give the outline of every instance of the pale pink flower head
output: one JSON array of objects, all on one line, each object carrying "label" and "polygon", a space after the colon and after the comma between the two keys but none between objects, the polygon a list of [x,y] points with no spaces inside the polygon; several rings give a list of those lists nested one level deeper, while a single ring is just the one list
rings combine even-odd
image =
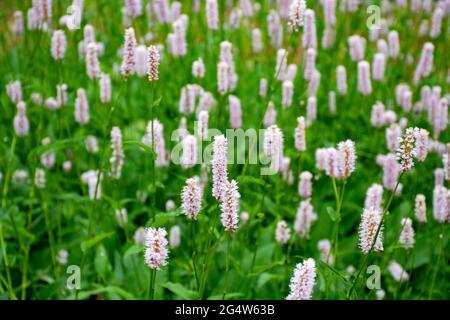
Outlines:
[{"label": "pale pink flower head", "polygon": [[327,148],[317,148],[315,152],[315,165],[318,170],[325,170],[326,166],[327,166],[328,150]]},{"label": "pale pink flower head", "polygon": [[135,53],[136,41],[134,29],[130,27],[130,28],[126,29],[125,34],[125,39],[123,55],[123,61],[121,67],[121,72],[123,76],[127,79],[132,72],[134,71],[135,67]]},{"label": "pale pink flower head", "polygon": [[321,261],[327,264],[332,265],[334,261],[334,258],[332,254],[331,253],[331,242],[327,239],[321,239],[323,240],[319,240],[317,244],[317,247],[321,254]]},{"label": "pale pink flower head", "polygon": [[280,17],[275,10],[270,10],[270,11],[267,17],[267,26],[270,39],[272,47],[275,49],[277,49],[281,48],[283,40],[283,28],[280,21]]},{"label": "pale pink flower head", "polygon": [[128,14],[133,18],[134,18],[138,17],[142,15],[142,4],[141,0],[126,0],[125,2]]},{"label": "pale pink flower head", "polygon": [[428,153],[429,147],[429,132],[425,129],[423,129],[419,128],[416,134],[416,142],[414,154],[418,161],[423,162],[426,158]]},{"label": "pale pink flower head", "polygon": [[288,81],[284,81],[282,85],[282,104],[284,108],[287,108],[291,106],[292,104],[292,100],[294,91],[293,88],[294,88],[293,83],[292,81],[286,80]]},{"label": "pale pink flower head", "polygon": [[37,168],[35,172],[34,185],[35,183],[36,188],[41,189],[45,188],[46,182],[44,169],[40,168]]},{"label": "pale pink flower head", "polygon": [[259,93],[260,97],[265,98],[267,94],[267,90],[268,86],[267,79],[264,78],[260,80],[259,91]]},{"label": "pale pink flower head", "polygon": [[387,127],[386,130],[386,138],[387,148],[388,148],[390,152],[395,152],[400,146],[401,131],[401,127],[398,124],[394,123]]},{"label": "pale pink flower head", "polygon": [[111,144],[112,154],[110,159],[111,167],[111,177],[118,180],[121,176],[122,169],[124,162],[125,155],[122,146],[122,135],[121,131],[119,127],[113,127],[111,131]]},{"label": "pale pink flower head", "polygon": [[346,180],[355,169],[355,165],[357,156],[356,157],[355,143],[350,140],[348,140],[338,143],[339,161],[338,167],[340,172],[340,177]]},{"label": "pale pink flower head", "polygon": [[423,47],[420,58],[415,70],[414,75],[413,81],[416,86],[422,78],[428,77],[431,73],[433,69],[434,51],[434,45],[430,42],[426,42]]},{"label": "pale pink flower head", "polygon": [[289,64],[286,71],[285,78],[284,80],[287,81],[294,81],[297,74],[298,68],[296,64]]},{"label": "pale pink flower head", "polygon": [[409,218],[403,218],[401,221],[402,230],[400,235],[399,238],[399,242],[404,248],[408,250],[413,248],[414,246],[415,241],[414,236],[415,238],[415,233],[412,224],[412,220]]},{"label": "pale pink flower head", "polygon": [[197,133],[200,139],[202,140],[206,140],[208,137],[208,128],[209,114],[207,110],[202,110],[198,113],[197,124]]},{"label": "pale pink flower head", "polygon": [[373,208],[381,212],[382,208],[383,192],[383,187],[379,184],[374,183],[371,186],[367,191],[365,201],[365,209],[369,209]]},{"label": "pale pink flower head", "polygon": [[222,196],[222,186],[227,180],[227,140],[224,135],[219,135],[214,137],[212,166],[213,180],[212,194],[217,200],[221,200]]},{"label": "pale pink flower head", "polygon": [[445,179],[448,181],[450,181],[450,143],[446,145],[447,151],[443,156],[443,168]]},{"label": "pale pink flower head", "polygon": [[298,117],[297,120],[297,125],[295,129],[294,135],[295,141],[295,146],[297,150],[298,151],[302,152],[306,151],[306,125],[304,117]]},{"label": "pale pink flower head", "polygon": [[289,22],[288,24],[292,31],[298,31],[299,27],[303,26],[304,22],[304,17],[306,9],[307,9],[305,0],[293,0],[290,6],[289,11]]},{"label": "pale pink flower head", "polygon": [[424,195],[422,194],[417,194],[415,200],[415,210],[414,208],[416,219],[421,223],[426,223],[427,221],[426,210],[426,199]]},{"label": "pale pink flower head", "polygon": [[262,33],[260,29],[256,28],[252,30],[252,44],[253,52],[256,54],[262,51],[263,47],[262,38]]},{"label": "pale pink flower head", "polygon": [[238,186],[236,181],[232,180],[231,182],[227,181],[222,184],[221,199],[221,221],[223,226],[227,232],[232,233],[236,232],[238,228],[239,212],[239,202],[240,194],[238,190]]},{"label": "pale pink flower head", "polygon": [[77,96],[75,102],[75,120],[81,125],[82,125],[86,124],[89,120],[89,107],[87,98],[86,93],[84,89],[81,88],[77,90]]},{"label": "pale pink flower head", "polygon": [[447,209],[448,203],[447,205],[448,197],[448,190],[443,186],[438,185],[434,187],[433,194],[433,215],[435,220],[439,223],[445,223],[449,218],[448,211],[447,213]]},{"label": "pale pink flower head", "polygon": [[239,98],[233,95],[229,95],[228,99],[229,101],[229,111],[231,128],[236,129],[238,129],[242,127],[242,114],[241,103]]},{"label": "pale pink flower head", "polygon": [[171,22],[170,21],[170,12],[168,0],[155,0],[153,3],[153,8],[155,12],[158,19],[162,24]]},{"label": "pale pink flower head", "polygon": [[413,157],[416,155],[415,150],[415,144],[418,128],[407,128],[404,135],[400,139],[400,146],[397,152],[397,158],[400,162],[400,170],[403,172],[410,171],[414,165]]},{"label": "pale pink flower head", "polygon": [[192,73],[194,76],[195,77],[200,79],[204,77],[205,75],[205,66],[202,58],[198,58],[197,60],[193,62],[192,67]]},{"label": "pale pink flower head", "polygon": [[51,44],[51,51],[52,57],[56,60],[61,60],[64,58],[67,46],[67,42],[66,37],[64,31],[60,30],[55,30],[52,35]]},{"label": "pale pink flower head", "polygon": [[373,126],[378,128],[384,125],[385,124],[384,117],[385,112],[385,108],[384,104],[378,101],[373,105],[371,113],[371,123]]},{"label": "pale pink flower head", "polygon": [[336,70],[337,86],[337,90],[340,95],[342,95],[342,96],[347,94],[348,87],[347,86],[347,78],[346,69],[343,65],[339,65]]},{"label": "pale pink flower head", "polygon": [[270,168],[275,172],[279,172],[281,170],[282,166],[283,153],[284,139],[282,131],[275,125],[271,125],[273,126],[268,127],[264,133],[263,148],[263,153],[270,158],[271,162]]},{"label": "pale pink flower head", "polygon": [[100,101],[105,104],[111,102],[112,89],[111,88],[111,80],[109,74],[103,73],[100,76],[99,82],[100,92]]},{"label": "pale pink flower head", "polygon": [[12,103],[16,104],[22,101],[22,88],[20,80],[10,81],[6,86],[6,90],[7,94],[10,99]]},{"label": "pale pink flower head", "polygon": [[400,166],[398,162],[397,161],[396,156],[392,154],[388,154],[388,155],[384,157],[384,160],[382,164],[383,168],[383,184],[386,189],[392,191],[395,189],[396,184],[397,184],[400,171]]},{"label": "pale pink flower head", "polygon": [[269,101],[265,114],[263,120],[263,124],[267,127],[274,125],[276,123],[276,119],[277,113],[275,109],[275,105],[274,105],[273,101]]},{"label": "pale pink flower head", "polygon": [[408,273],[404,270],[402,266],[395,261],[391,261],[388,266],[388,269],[391,275],[396,282],[403,282],[408,280],[410,278],[409,277]]},{"label": "pale pink flower head", "polygon": [[317,47],[317,38],[316,29],[315,14],[313,10],[309,9],[308,8],[305,12],[304,19],[304,30],[302,38],[302,44],[304,48],[312,48],[316,49]]},{"label": "pale pink flower head", "polygon": [[316,58],[317,54],[316,50],[313,48],[309,48],[306,52],[305,62],[304,75],[303,73],[304,79],[309,81],[312,79],[316,66],[315,61],[316,63]]},{"label": "pale pink flower head", "polygon": [[14,20],[12,26],[12,31],[15,35],[19,35],[23,33],[24,29],[24,22],[23,15],[22,11],[15,11],[14,14]]},{"label": "pale pink flower head", "polygon": [[275,238],[277,242],[281,244],[285,244],[288,242],[291,237],[291,232],[289,227],[286,222],[287,221],[282,220],[277,223],[277,224],[275,232]]},{"label": "pale pink flower head", "polygon": [[298,191],[300,196],[305,199],[310,198],[312,194],[312,180],[313,176],[309,171],[305,171],[300,174],[298,187]]},{"label": "pale pink flower head", "polygon": [[29,134],[29,121],[26,115],[26,106],[25,102],[21,101],[17,103],[17,113],[15,117],[14,118],[13,123],[15,132],[18,137],[23,137]]},{"label": "pale pink flower head", "polygon": [[87,73],[90,79],[97,79],[99,76],[101,71],[100,70],[100,64],[98,58],[98,48],[97,44],[93,43],[89,43],[87,47],[86,58],[86,67]]},{"label": "pale pink flower head", "polygon": [[242,212],[241,213],[240,218],[241,226],[242,226],[246,225],[250,218],[250,214],[248,212],[244,211]]},{"label": "pale pink flower head", "polygon": [[315,69],[312,74],[310,81],[308,83],[307,92],[307,96],[310,98],[315,98],[320,85],[321,77],[321,73],[316,69]]},{"label": "pale pink flower head", "polygon": [[146,232],[144,227],[139,227],[135,232],[133,237],[135,244],[142,245],[144,245],[145,241]]},{"label": "pale pink flower head", "polygon": [[339,165],[340,161],[339,158],[340,158],[339,154],[340,154],[338,150],[334,148],[327,148],[325,164],[324,168],[326,172],[326,175],[333,178],[339,178],[340,176],[340,172]]},{"label": "pale pink flower head", "polygon": [[68,160],[66,161],[64,161],[62,165],[62,167],[64,171],[65,172],[67,173],[71,171],[72,169],[72,162]]},{"label": "pale pink flower head", "polygon": [[148,79],[150,82],[157,81],[159,78],[159,70],[158,70],[160,62],[160,55],[158,49],[154,46],[152,45],[148,47],[147,58],[148,58],[147,65],[147,73]]},{"label": "pale pink flower head", "polygon": [[183,213],[190,219],[197,220],[198,215],[201,209],[202,195],[202,189],[201,189],[198,177],[194,177],[186,180],[186,184],[183,189],[181,197],[182,203],[181,207]]},{"label": "pale pink flower head", "polygon": [[294,229],[301,239],[308,239],[309,235],[312,224],[317,220],[317,216],[311,203],[309,198],[300,202],[297,212],[296,219],[294,225]]},{"label": "pale pink flower head", "polygon": [[390,31],[388,35],[389,55],[391,58],[395,59],[399,56],[400,50],[399,39],[399,35],[397,31],[393,30],[394,31]]},{"label": "pale pink flower head", "polygon": [[284,79],[287,67],[287,57],[288,53],[285,49],[281,48],[277,50],[276,64],[275,71],[275,75],[277,80],[281,81]]},{"label": "pale pink flower head", "polygon": [[328,99],[329,109],[330,113],[335,114],[336,114],[337,109],[336,108],[336,95],[335,91],[329,91],[328,94]]},{"label": "pale pink flower head", "polygon": [[122,208],[120,209],[116,209],[115,212],[116,220],[119,226],[119,227],[123,228],[127,225],[128,219],[128,214],[126,208]]},{"label": "pale pink flower head", "polygon": [[328,25],[334,25],[336,21],[335,11],[336,7],[336,0],[324,0],[323,2],[322,0],[323,9],[325,24]]},{"label": "pale pink flower head", "polygon": [[230,90],[230,86],[228,74],[229,74],[229,68],[228,64],[222,61],[218,63],[217,70],[217,78],[218,92],[222,95],[223,95],[228,91]]},{"label": "pale pink flower head", "polygon": [[385,55],[382,53],[376,53],[374,57],[372,68],[372,74],[373,80],[378,81],[382,81],[384,78],[385,71],[386,59]]},{"label": "pale pink flower head", "polygon": [[166,230],[163,228],[153,228],[151,227],[146,229],[145,242],[146,250],[144,255],[146,263],[151,269],[160,270],[161,267],[167,265],[168,252],[167,247],[168,242],[166,238],[167,234]]},{"label": "pale pink flower head", "polygon": [[172,226],[169,232],[169,242],[172,249],[175,249],[179,247],[181,240],[181,230],[179,226],[177,225],[173,226]]},{"label": "pale pink flower head", "polygon": [[[383,226],[379,227],[382,222],[382,215],[379,209],[372,208],[364,209],[359,229],[359,246],[363,253],[368,254],[372,249],[373,244],[373,251],[379,252],[383,251]],[[378,236],[377,233],[378,228],[379,229]],[[377,237],[375,241],[375,236]]]},{"label": "pale pink flower head", "polygon": [[362,93],[364,96],[368,96],[372,93],[372,89],[370,73],[370,66],[369,62],[365,61],[359,61],[358,66],[358,91]]},{"label": "pale pink flower head", "polygon": [[147,54],[147,49],[145,45],[137,45],[135,49],[135,71],[138,76],[142,78],[146,75],[147,71],[147,59],[148,61]]},{"label": "pale pink flower head", "polygon": [[[444,12],[440,7],[436,7],[435,11],[433,12],[431,24],[430,37],[433,38],[438,38],[441,33],[442,25],[442,20],[444,16]],[[447,3],[447,7],[449,7],[448,2]]]},{"label": "pale pink flower head", "polygon": [[352,61],[362,61],[364,58],[365,53],[366,39],[358,35],[353,35],[348,38],[348,42],[350,53],[350,54]]},{"label": "pale pink flower head", "polygon": [[198,147],[197,138],[193,135],[190,135],[190,134],[183,138],[182,142],[183,152],[180,161],[183,168],[183,169],[187,169],[192,167],[196,165],[198,161]]},{"label": "pale pink flower head", "polygon": [[317,98],[314,96],[310,96],[307,100],[307,106],[306,123],[307,127],[310,127],[317,118]]},{"label": "pale pink flower head", "polygon": [[308,258],[303,263],[298,263],[295,269],[293,277],[291,279],[290,288],[290,292],[286,299],[287,300],[309,300],[311,299],[316,279],[316,263],[312,258]]},{"label": "pale pink flower head", "polygon": [[218,8],[218,4],[217,0],[206,0],[206,15],[207,25],[209,29],[213,30],[217,30],[219,27],[219,19]]}]

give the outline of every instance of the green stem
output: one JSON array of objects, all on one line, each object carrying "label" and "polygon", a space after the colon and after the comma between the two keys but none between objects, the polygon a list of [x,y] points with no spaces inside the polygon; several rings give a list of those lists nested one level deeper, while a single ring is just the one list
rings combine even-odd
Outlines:
[{"label": "green stem", "polygon": [[442,223],[441,228],[441,232],[439,236],[440,237],[439,246],[439,254],[437,262],[435,265],[433,274],[432,279],[431,285],[429,291],[428,300],[431,300],[433,293],[433,291],[437,274],[441,257],[443,254],[443,247],[444,227],[444,223]]},{"label": "green stem", "polygon": [[154,300],[155,292],[156,273],[156,270],[154,269],[152,269],[151,274],[151,278],[150,295],[150,300]]},{"label": "green stem", "polygon": [[15,149],[16,145],[16,141],[17,139],[15,134],[14,134],[10,150],[10,155],[11,159],[7,162],[9,163],[8,168],[6,172],[4,183],[2,198],[2,208],[6,208],[6,203],[9,186],[9,182],[11,177],[12,172],[12,168],[14,164],[13,158],[14,158]]},{"label": "green stem", "polygon": [[226,263],[225,278],[225,282],[223,294],[222,299],[225,300],[228,287],[228,282],[229,264],[230,246],[231,239],[231,235],[229,234],[227,238],[227,244],[226,259]]},{"label": "green stem", "polygon": [[5,244],[3,236],[3,226],[4,225],[0,224],[0,245],[2,249],[2,253],[5,266],[6,275],[7,279],[7,284],[9,295],[11,300],[17,300],[16,296],[15,296],[12,284],[11,276],[9,266],[9,262]]},{"label": "green stem", "polygon": [[156,189],[155,184],[156,186],[155,179],[155,167],[156,161],[155,157],[156,151],[154,144],[154,104],[153,106],[154,98],[154,94],[155,86],[153,82],[150,83],[151,87],[151,96],[150,107],[151,133],[152,149],[154,153],[152,156],[152,164],[151,168],[152,172],[152,197],[151,212],[152,216],[151,219],[155,219],[156,211]]},{"label": "green stem", "polygon": [[363,262],[360,267],[357,274],[347,295],[347,299],[351,299],[350,298],[355,288],[357,282],[363,269],[365,266],[368,260],[368,258],[374,247],[380,231],[384,221],[385,215],[389,208],[400,182],[401,176],[402,178],[403,173],[401,173],[394,189],[391,193],[387,204],[383,211],[380,221],[380,223],[377,228],[374,238],[373,238],[371,247],[369,251],[365,256]]},{"label": "green stem", "polygon": [[53,233],[51,232],[49,215],[48,210],[42,195],[41,193],[42,209],[44,213],[44,218],[47,231],[47,233],[49,240],[49,245],[52,264],[52,266],[56,277],[56,252],[54,242]]}]

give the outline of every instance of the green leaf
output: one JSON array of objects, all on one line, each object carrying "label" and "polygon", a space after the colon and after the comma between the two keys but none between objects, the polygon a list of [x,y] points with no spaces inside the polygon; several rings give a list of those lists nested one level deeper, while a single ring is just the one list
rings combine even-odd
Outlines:
[{"label": "green leaf", "polygon": [[[226,296],[227,299],[235,299],[244,296],[244,294],[239,292],[236,292],[232,293],[227,293]],[[224,297],[223,296],[222,294],[218,295],[214,295],[207,298],[207,300],[220,300]]]},{"label": "green leaf", "polygon": [[140,141],[134,140],[128,140],[123,143],[124,147],[130,145],[132,145],[137,146],[141,148],[153,158],[156,159],[156,154],[153,149],[144,143]]},{"label": "green leaf", "polygon": [[238,177],[238,181],[240,185],[251,184],[255,184],[263,186],[265,185],[265,181],[263,179],[254,177],[253,176],[243,175],[245,176],[240,176]]},{"label": "green leaf", "polygon": [[325,208],[327,209],[326,210],[331,220],[334,222],[336,221],[336,214],[334,208],[333,208],[329,206]]},{"label": "green leaf", "polygon": [[177,210],[169,212],[170,213],[157,213],[153,222],[152,223],[153,226],[157,226],[157,227],[166,225],[168,223],[174,218],[180,215],[180,209],[177,209]]},{"label": "green leaf", "polygon": [[94,261],[95,269],[98,274],[103,277],[105,277],[112,269],[111,265],[108,258],[107,252],[103,245],[99,245],[97,248],[96,255]]},{"label": "green leaf", "polygon": [[88,240],[83,241],[81,244],[81,249],[84,253],[85,252],[92,247],[98,244],[105,239],[110,237],[114,235],[116,233],[114,232],[110,232],[108,233],[104,233],[97,236]]},{"label": "green leaf", "polygon": [[185,300],[191,300],[198,299],[198,293],[194,291],[187,289],[182,285],[178,283],[167,282],[161,286],[167,289],[173,293],[178,297]]},{"label": "green leaf", "polygon": [[[83,291],[79,292],[78,297],[78,299],[83,300],[89,298],[90,296],[97,295],[101,293],[107,293],[111,294],[115,293],[120,295],[123,298],[127,300],[136,300],[137,298],[130,293],[118,287],[113,286],[109,286],[107,287],[102,287],[88,291]],[[75,299],[75,294],[73,294],[67,298],[67,299],[71,300]]]},{"label": "green leaf", "polygon": [[152,104],[152,107],[155,107],[159,106],[162,99],[162,96],[161,96],[155,100]]},{"label": "green leaf", "polygon": [[144,250],[144,246],[139,244],[135,244],[128,248],[124,255],[124,259],[129,257],[130,256],[136,255],[140,253]]},{"label": "green leaf", "polygon": [[274,279],[279,278],[279,276],[277,275],[265,272],[259,275],[256,286],[257,289],[261,289],[266,283]]}]

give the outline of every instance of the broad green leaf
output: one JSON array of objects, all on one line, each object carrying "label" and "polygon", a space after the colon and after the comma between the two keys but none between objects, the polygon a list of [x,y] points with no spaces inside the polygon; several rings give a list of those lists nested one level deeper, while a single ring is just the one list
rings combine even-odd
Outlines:
[{"label": "broad green leaf", "polygon": [[245,176],[240,176],[238,177],[238,181],[240,185],[251,184],[255,184],[263,186],[265,185],[265,181],[264,180],[260,178],[256,178],[252,176],[244,175]]},{"label": "broad green leaf", "polygon": [[141,148],[153,158],[156,158],[156,154],[153,149],[144,143],[140,141],[134,140],[128,140],[123,142],[124,147],[131,145],[137,146]]},{"label": "broad green leaf", "polygon": [[143,245],[135,244],[131,246],[131,247],[127,249],[124,255],[124,259],[129,257],[130,256],[136,255],[142,253],[144,249],[144,247]]},{"label": "broad green leaf", "polygon": [[108,233],[104,233],[97,236],[88,240],[83,241],[81,244],[81,250],[84,252],[88,251],[87,250],[103,241],[103,240],[112,236],[116,233],[114,232],[110,232]]},{"label": "broad green leaf", "polygon": [[167,282],[167,283],[160,285],[163,287],[169,290],[173,293],[179,298],[186,300],[191,300],[198,299],[198,293],[194,291],[188,289],[179,283],[177,283]]},{"label": "broad green leaf", "polygon": [[277,275],[265,272],[259,275],[256,286],[257,289],[261,289],[266,283],[274,279],[279,278],[279,276]]}]

